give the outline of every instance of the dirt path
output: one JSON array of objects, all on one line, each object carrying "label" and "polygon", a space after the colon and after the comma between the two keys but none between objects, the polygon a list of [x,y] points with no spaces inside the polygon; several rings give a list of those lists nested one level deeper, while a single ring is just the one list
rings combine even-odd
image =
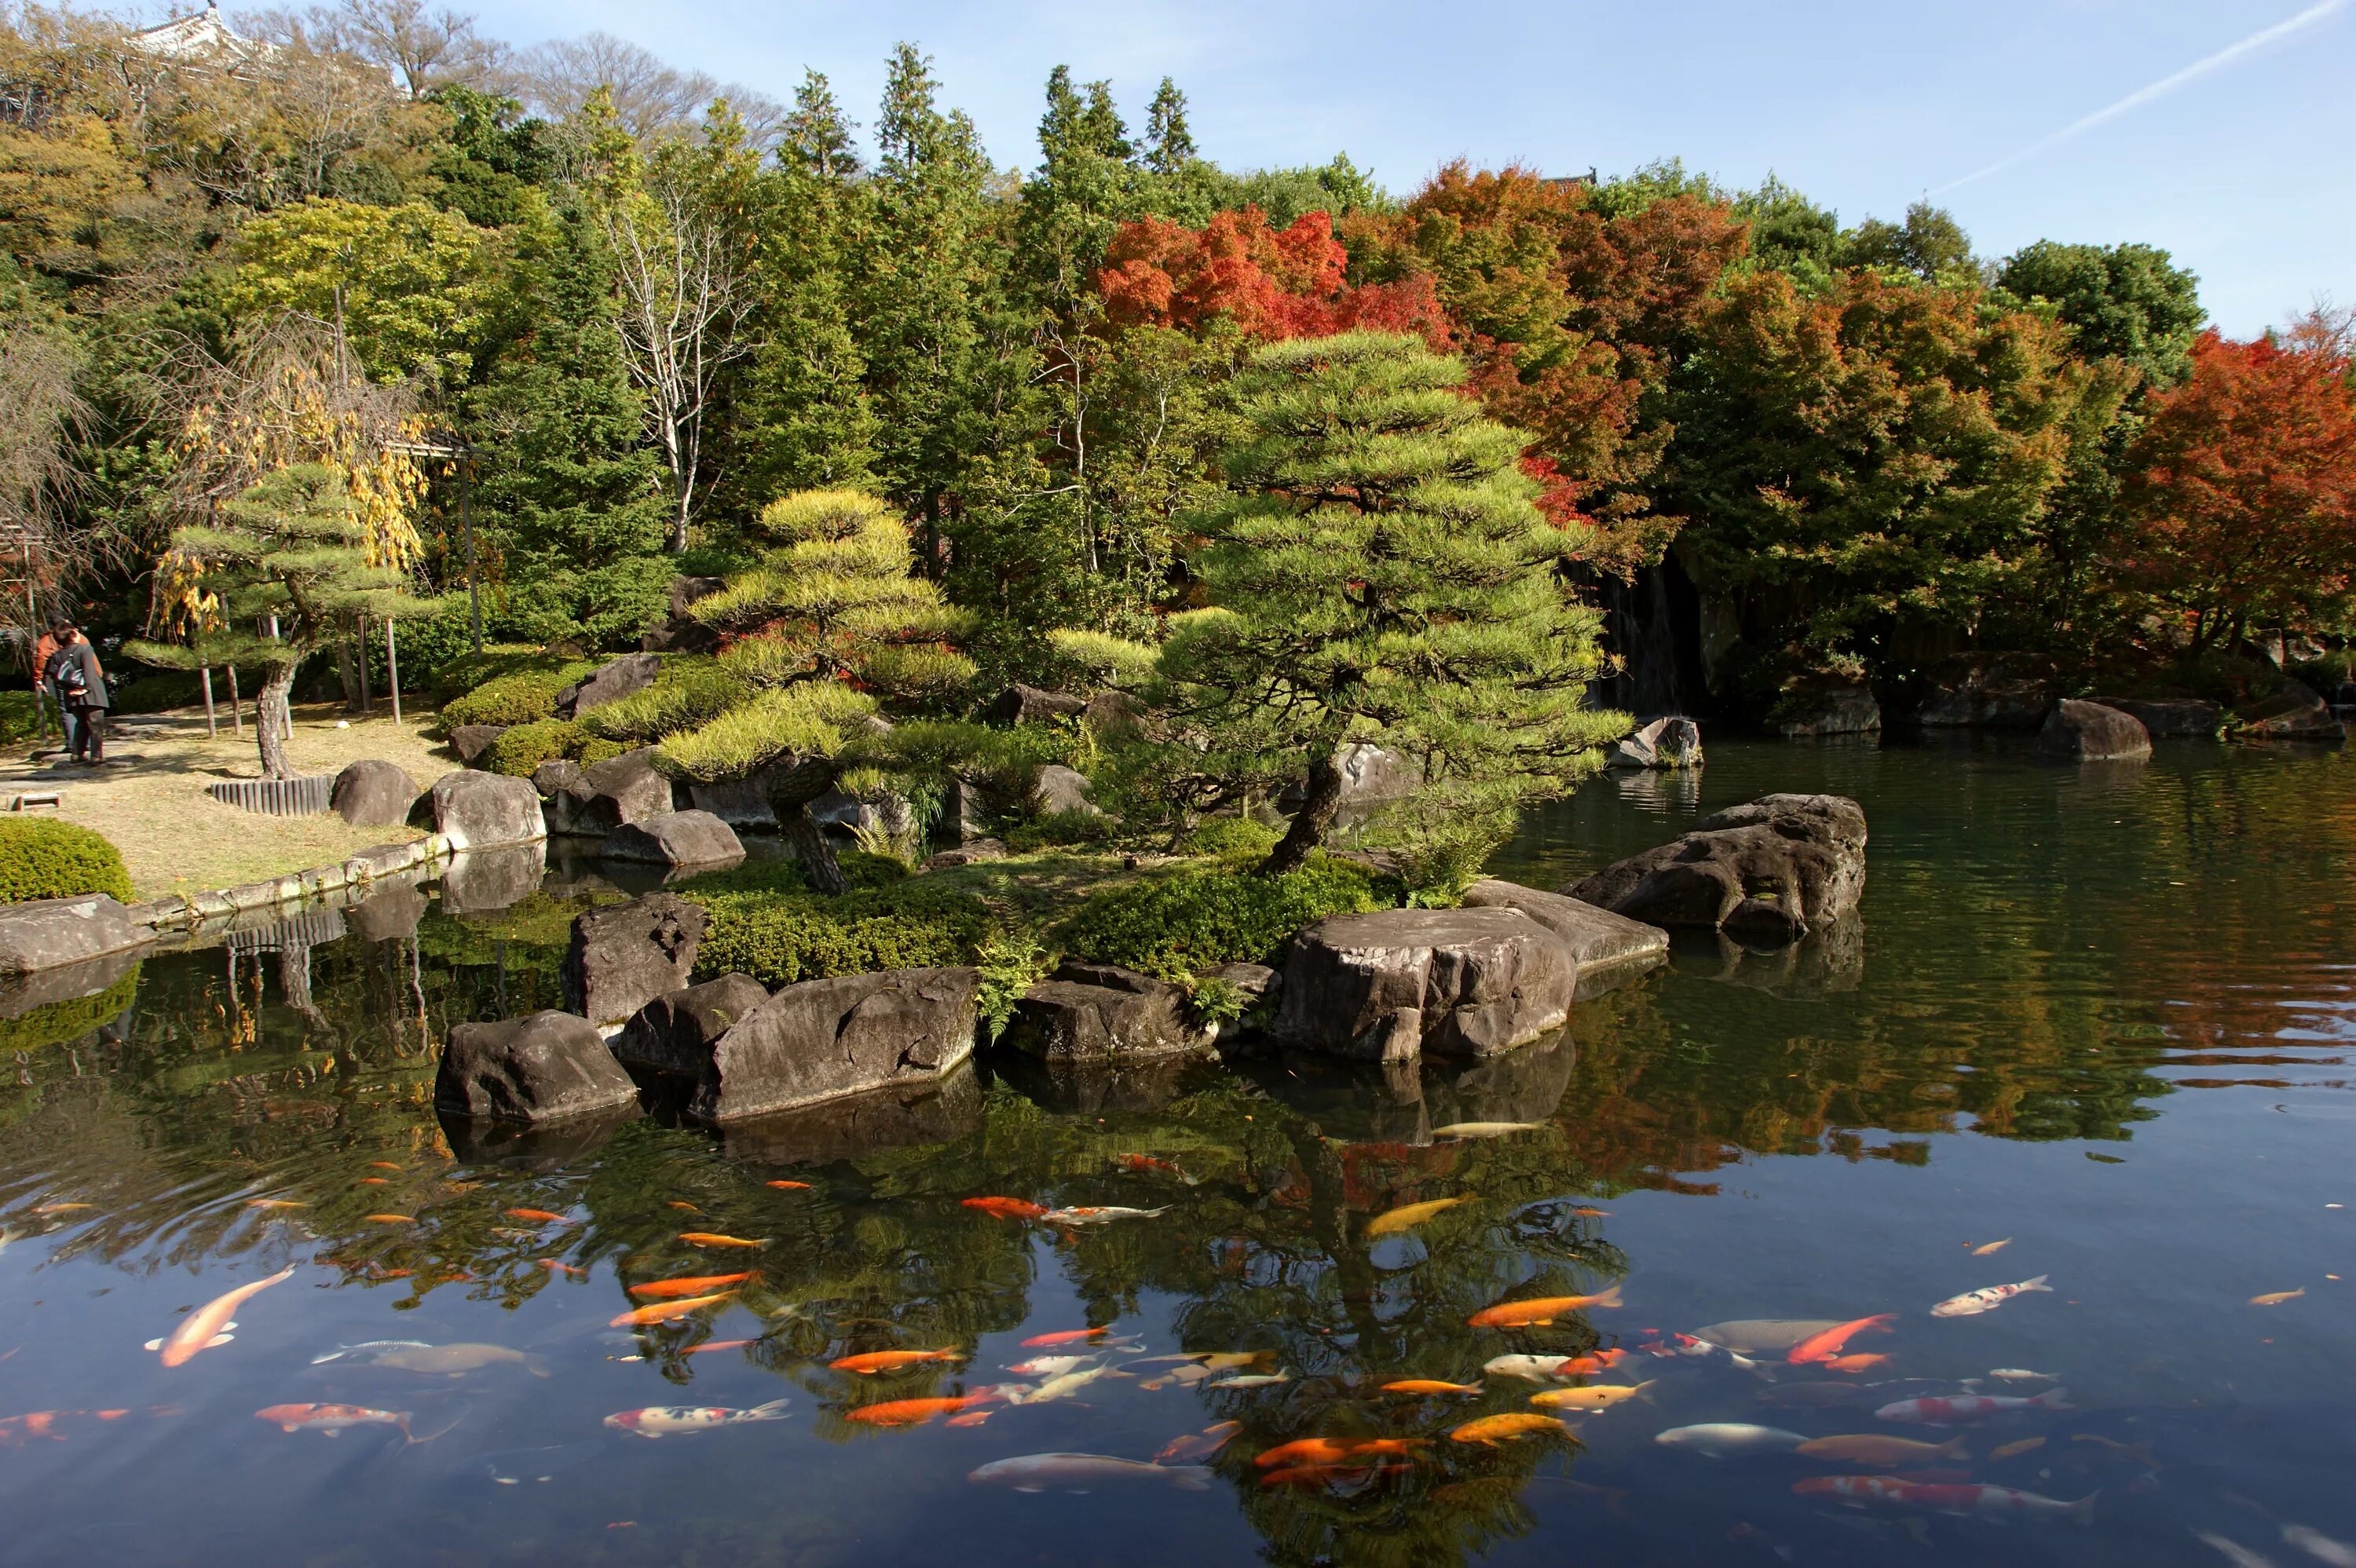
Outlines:
[{"label": "dirt path", "polygon": [[[208,740],[203,711],[199,709],[156,715],[126,715],[109,723],[109,766],[99,770],[27,759],[32,747],[14,747],[0,763],[0,810],[23,793],[56,790],[63,796],[60,808],[36,812],[93,828],[121,848],[139,899],[217,889],[337,861],[361,848],[418,837],[411,828],[351,828],[334,815],[280,818],[251,813],[213,801],[203,789],[217,779],[261,776],[250,710],[243,737],[233,735],[224,712],[218,737]],[[345,715],[339,703],[297,706],[288,752],[298,774],[332,773],[359,757],[380,757],[402,766],[422,789],[458,764],[443,747],[422,735],[432,713],[410,710],[399,727],[385,714],[337,727]]]}]

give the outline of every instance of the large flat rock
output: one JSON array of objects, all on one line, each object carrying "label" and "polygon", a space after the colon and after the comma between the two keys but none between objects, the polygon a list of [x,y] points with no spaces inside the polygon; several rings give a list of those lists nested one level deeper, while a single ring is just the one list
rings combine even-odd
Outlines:
[{"label": "large flat rock", "polygon": [[1578,965],[1578,992],[1583,997],[1637,976],[1664,962],[1670,944],[1666,930],[1633,920],[1564,894],[1529,888],[1497,879],[1484,879],[1467,890],[1462,901],[1466,908],[1504,908],[1518,911],[1555,933],[1568,944]]},{"label": "large flat rock", "polygon": [[547,832],[540,797],[529,780],[467,769],[444,774],[415,801],[409,817],[410,825],[444,835],[454,849],[498,848],[543,840]]},{"label": "large flat rock", "polygon": [[1569,943],[1519,910],[1499,907],[1449,910],[1396,910],[1328,917],[1297,933],[1283,958],[1281,999],[1272,1032],[1284,1042],[1355,1060],[1405,1061],[1423,1053],[1477,1057],[1524,1044],[1564,1024],[1575,996],[1579,965]]},{"label": "large flat rock", "polygon": [[1634,856],[1558,890],[1570,897],[1644,923],[1669,929],[1723,929],[1746,939],[1771,942],[1797,940],[1814,925],[1839,920],[1854,909],[1865,885],[1867,826],[1861,807],[1845,796],[1779,794],[1763,796],[1706,817],[1679,840]]},{"label": "large flat rock", "polygon": [[2151,753],[2151,736],[2137,718],[2115,709],[2082,699],[2065,699],[2056,703],[2030,746],[2030,756],[2044,762],[2091,762],[2147,761]]},{"label": "large flat rock", "polygon": [[777,991],[719,1038],[696,1072],[687,1114],[705,1122],[725,1123],[937,1078],[973,1051],[980,976],[976,968],[910,968],[799,982]]},{"label": "large flat rock", "polygon": [[1006,1042],[1024,1053],[1053,1061],[1108,1064],[1126,1060],[1200,1051],[1215,1041],[1217,1030],[1198,1026],[1188,1015],[1187,993],[1181,987],[1125,968],[1068,963],[1021,997]]},{"label": "large flat rock", "polygon": [[570,1014],[546,1010],[507,1021],[455,1025],[450,1029],[436,1076],[434,1101],[437,1109],[464,1116],[532,1123],[560,1121],[614,1111],[637,1104],[636,1085],[587,1020]]},{"label": "large flat rock", "polygon": [[26,975],[84,962],[140,946],[151,939],[153,932],[134,923],[124,906],[107,894],[86,894],[74,897],[31,901],[0,906],[0,975]]}]

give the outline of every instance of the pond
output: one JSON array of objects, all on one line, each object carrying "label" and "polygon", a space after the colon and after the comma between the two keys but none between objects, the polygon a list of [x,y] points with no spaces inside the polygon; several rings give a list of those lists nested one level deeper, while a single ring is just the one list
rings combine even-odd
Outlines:
[{"label": "pond", "polygon": [[[1863,802],[1873,835],[1861,917],[1829,939],[1772,955],[1707,943],[1578,1011],[1567,1037],[1488,1064],[1384,1077],[1269,1056],[1075,1080],[988,1059],[924,1100],[717,1135],[643,1119],[542,1139],[454,1143],[430,1110],[433,1051],[449,1023],[546,1007],[576,894],[559,878],[499,913],[401,911],[149,960],[59,1041],[16,1034],[0,1107],[0,1486],[12,1563],[2099,1563],[2356,1562],[2356,1095],[2350,1093],[2356,771],[2338,754],[2164,745],[2145,769],[2041,769],[2009,739],[1873,748],[1715,743],[1701,778],[1604,777],[1527,824],[1496,869],[1546,887],[1671,837],[1697,815],[1770,790],[1837,791]],[[145,1349],[228,1291],[251,1286],[226,1340],[178,1360]],[[1472,1327],[1506,1298],[1603,1295],[1540,1326]],[[1026,1221],[1027,1206],[1117,1205],[1152,1212],[1088,1225]],[[1596,1357],[1594,1373],[1537,1382],[1486,1368]],[[1485,1416],[1561,1416],[1482,1444],[1449,1435]],[[1934,1303],[2036,1279],[1987,1311],[1933,1316]],[[1192,1464],[1005,1463],[1055,1453],[1147,1462],[1175,1443]],[[939,1353],[868,1372],[831,1363],[886,1350]],[[1868,1321],[1796,1362],[1794,1336]],[[1677,1354],[1701,1327],[1742,1354]],[[1434,1136],[1467,1121],[1525,1125],[1482,1136]]]}]

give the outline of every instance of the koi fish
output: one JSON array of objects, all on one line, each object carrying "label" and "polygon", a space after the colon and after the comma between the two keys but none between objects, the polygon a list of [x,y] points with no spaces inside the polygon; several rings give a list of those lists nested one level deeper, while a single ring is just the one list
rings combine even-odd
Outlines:
[{"label": "koi fish", "polygon": [[2264,1294],[2250,1298],[2249,1305],[2266,1307],[2279,1305],[2302,1296],[2306,1294],[2303,1286],[2290,1291]]},{"label": "koi fish", "polygon": [[[1731,1367],[1761,1376],[1768,1376],[1761,1362],[1708,1339],[1680,1333],[1673,1333],[1643,1346],[1645,1352],[1657,1357],[1681,1357],[1709,1362],[1721,1362]],[[1622,1352],[1599,1352],[1602,1354],[1625,1354]]]},{"label": "koi fish", "polygon": [[1155,1454],[1152,1462],[1158,1465],[1174,1465],[1214,1456],[1225,1447],[1242,1428],[1241,1422],[1228,1421],[1215,1424],[1197,1433],[1183,1435],[1173,1439]]},{"label": "koi fish", "polygon": [[961,1200],[962,1206],[979,1211],[997,1218],[1022,1221],[1036,1221],[1044,1218],[1051,1211],[1045,1206],[1009,1197],[989,1196]]},{"label": "koi fish", "polygon": [[[132,1413],[124,1409],[97,1411],[77,1410],[51,1410],[0,1418],[0,1446],[16,1446],[36,1438],[62,1442],[70,1435],[60,1424],[69,1421],[87,1418],[104,1422],[124,1418]],[[157,1407],[153,1413],[157,1414],[175,1413],[166,1407]]]},{"label": "koi fish", "polygon": [[427,1376],[458,1377],[493,1366],[509,1365],[520,1366],[539,1378],[551,1375],[543,1358],[501,1346],[485,1343],[457,1343],[437,1346],[428,1344],[387,1342],[378,1346],[354,1347],[358,1363]]},{"label": "koi fish", "polygon": [[2049,1276],[2041,1275],[2016,1284],[1993,1286],[1963,1294],[1945,1300],[1929,1308],[1932,1317],[1949,1317],[1977,1315],[1992,1310],[2015,1296],[2031,1292],[2051,1292],[2051,1287],[2046,1283]]},{"label": "koi fish", "polygon": [[1795,1484],[1792,1491],[1802,1497],[1829,1499],[1855,1508],[1883,1506],[1918,1509],[1943,1513],[1998,1518],[2040,1518],[2069,1519],[2090,1525],[2096,1494],[2069,1503],[2017,1489],[1987,1485],[1937,1485],[1912,1482],[1890,1477],[1834,1477],[1810,1478]]},{"label": "koi fish", "polygon": [[1492,1375],[1520,1378],[1536,1382],[1554,1381],[1560,1375],[1558,1371],[1571,1358],[1523,1354],[1508,1354],[1496,1357],[1484,1363],[1483,1371]]},{"label": "koi fish", "polygon": [[1326,1463],[1348,1457],[1356,1448],[1355,1440],[1321,1437],[1313,1437],[1292,1441],[1264,1450],[1251,1461],[1257,1467],[1270,1468],[1288,1465]]},{"label": "koi fish", "polygon": [[699,1213],[703,1212],[696,1204],[683,1200],[668,1200],[667,1205],[676,1210],[692,1213]]},{"label": "koi fish", "polygon": [[389,1225],[404,1225],[415,1223],[414,1217],[394,1213],[375,1213],[362,1216],[364,1222]]},{"label": "koi fish", "polygon": [[1822,1437],[1803,1442],[1794,1451],[1804,1456],[1836,1462],[1890,1467],[1940,1459],[1967,1459],[1965,1439],[1959,1436],[1939,1445],[1876,1434],[1859,1434]]},{"label": "koi fish", "polygon": [[870,1375],[897,1370],[916,1364],[956,1360],[962,1357],[963,1351],[952,1349],[879,1351],[848,1356],[829,1363],[833,1370],[863,1375]]},{"label": "koi fish", "polygon": [[628,1294],[644,1298],[672,1298],[707,1294],[720,1288],[756,1277],[753,1271],[722,1275],[681,1277],[631,1285],[626,1287]]},{"label": "koi fish", "polygon": [[945,1415],[952,1415],[1002,1400],[1004,1396],[993,1388],[968,1395],[889,1401],[843,1411],[843,1419],[867,1425],[892,1427],[923,1424]]},{"label": "koi fish", "polygon": [[945,1424],[949,1426],[962,1428],[980,1426],[996,1412],[989,1409],[981,1409],[949,1417]]},{"label": "koi fish", "polygon": [[1201,1466],[1149,1464],[1110,1456],[1076,1453],[1044,1453],[1007,1458],[988,1463],[968,1473],[969,1483],[1006,1486],[1023,1493],[1040,1493],[1055,1488],[1083,1491],[1097,1484],[1119,1480],[1156,1479],[1189,1491],[1208,1491],[1212,1473]]},{"label": "koi fish", "polygon": [[255,1295],[292,1276],[295,1269],[290,1264],[276,1274],[221,1295],[188,1315],[168,1337],[146,1342],[145,1349],[159,1352],[163,1367],[177,1368],[203,1349],[227,1344],[233,1337],[230,1331],[236,1327],[231,1317],[239,1307]]},{"label": "koi fish", "polygon": [[609,1327],[644,1326],[664,1322],[687,1316],[706,1307],[733,1299],[737,1293],[733,1290],[656,1304],[624,1312],[609,1321]]},{"label": "koi fish", "polygon": [[1025,1339],[1019,1343],[1022,1349],[1035,1349],[1101,1339],[1111,1332],[1110,1325],[1090,1328],[1049,1332]]},{"label": "koi fish", "polygon": [[1599,1349],[1588,1355],[1566,1360],[1559,1363],[1554,1374],[1558,1378],[1599,1375],[1629,1359],[1633,1352],[1614,1347]]},{"label": "koi fish", "polygon": [[1588,1413],[1606,1410],[1628,1400],[1640,1396],[1654,1384],[1648,1381],[1638,1385],[1601,1385],[1555,1390],[1530,1396],[1529,1403],[1544,1408]]},{"label": "koi fish", "polygon": [[1199,1179],[1189,1175],[1177,1165],[1168,1160],[1143,1154],[1121,1154],[1112,1157],[1112,1163],[1116,1168],[1134,1174],[1155,1174],[1172,1177],[1189,1186],[1200,1185]]},{"label": "koi fish", "polygon": [[2048,1374],[2026,1369],[2008,1368],[1992,1370],[1988,1376],[2008,1382],[2018,1382],[2036,1381],[2059,1381],[2060,1378],[2055,1374]]},{"label": "koi fish", "polygon": [[1803,1435],[1778,1428],[1741,1423],[1712,1423],[1680,1427],[1660,1432],[1653,1440],[1659,1445],[1693,1451],[1714,1458],[1751,1453],[1795,1451],[1806,1441]]},{"label": "koi fish", "polygon": [[31,1211],[35,1216],[44,1216],[55,1214],[88,1211],[96,1207],[92,1203],[79,1201],[59,1201],[36,1206]]},{"label": "koi fish", "polygon": [[1008,1367],[1008,1371],[1021,1376],[1052,1377],[1087,1364],[1094,1359],[1092,1355],[1065,1355],[1034,1358]]},{"label": "koi fish", "polygon": [[585,1278],[592,1273],[589,1269],[568,1264],[555,1259],[544,1258],[537,1260],[538,1264],[552,1273],[561,1273],[572,1277]]},{"label": "koi fish", "polygon": [[1827,1361],[1839,1355],[1848,1339],[1863,1332],[1889,1333],[1897,1315],[1882,1314],[1837,1325],[1807,1337],[1795,1343],[1787,1353],[1786,1361],[1795,1364]]},{"label": "koi fish", "polygon": [[757,1248],[769,1244],[766,1239],[746,1239],[712,1232],[685,1232],[679,1235],[678,1239],[691,1245],[701,1247],[741,1248]]},{"label": "koi fish", "polygon": [[2008,1459],[2041,1447],[2048,1440],[2042,1436],[2034,1436],[2005,1444],[1991,1450],[1987,1456],[1990,1461]]},{"label": "koi fish", "polygon": [[568,1222],[564,1216],[547,1211],[530,1208],[510,1208],[504,1211],[506,1217],[530,1221],[537,1224],[563,1224]]},{"label": "koi fish", "polygon": [[356,1184],[362,1185],[388,1185],[389,1183],[385,1178],[367,1178],[358,1179]]},{"label": "koi fish", "polygon": [[1842,1355],[1818,1363],[1828,1370],[1845,1373],[1855,1373],[1870,1370],[1890,1362],[1894,1358],[1887,1353]]},{"label": "koi fish", "polygon": [[1619,1307],[1623,1306],[1617,1283],[1603,1291],[1590,1296],[1570,1296],[1501,1303],[1475,1313],[1467,1322],[1474,1328],[1515,1328],[1548,1325],[1559,1317],[1593,1307]]},{"label": "koi fish", "polygon": [[1410,1204],[1393,1209],[1369,1221],[1363,1233],[1364,1239],[1370,1240],[1404,1232],[1443,1211],[1472,1200],[1471,1196],[1460,1196]]},{"label": "koi fish", "polygon": [[732,1339],[707,1342],[703,1344],[684,1349],[680,1353],[684,1356],[689,1356],[740,1349],[759,1343],[758,1339]]},{"label": "koi fish", "polygon": [[813,1190],[812,1184],[798,1181],[779,1179],[766,1182],[766,1185],[773,1189],[784,1190]]},{"label": "koi fish", "polygon": [[1571,1435],[1569,1428],[1558,1419],[1537,1413],[1511,1412],[1479,1418],[1458,1426],[1448,1434],[1451,1441],[1465,1444],[1479,1444],[1491,1446],[1543,1433],[1559,1435]]},{"label": "koi fish", "polygon": [[330,1403],[290,1403],[267,1407],[255,1413],[257,1418],[276,1424],[288,1434],[303,1430],[316,1431],[328,1437],[337,1437],[343,1430],[365,1424],[385,1424],[397,1428],[407,1442],[415,1443],[409,1427],[410,1413],[378,1410],[353,1405]]},{"label": "koi fish", "polygon": [[748,1408],[658,1406],[617,1413],[604,1418],[605,1426],[650,1439],[708,1431],[733,1424],[782,1420],[786,1417],[790,1401],[782,1398]]},{"label": "koi fish", "polygon": [[269,1211],[276,1211],[304,1208],[308,1206],[307,1202],[280,1199],[261,1198],[248,1200],[245,1206],[250,1209]]},{"label": "koi fish", "polygon": [[2066,1401],[2067,1390],[2056,1388],[2029,1398],[1979,1395],[1922,1398],[1885,1404],[1874,1412],[1878,1418],[1897,1423],[1940,1425],[1955,1424],[2018,1412],[2074,1409]]},{"label": "koi fish", "polygon": [[1203,1384],[1205,1388],[1214,1390],[1223,1389],[1237,1390],[1253,1389],[1284,1383],[1292,1381],[1293,1374],[1287,1371],[1266,1374],[1238,1374],[1215,1379]]},{"label": "koi fish", "polygon": [[1696,1329],[1693,1337],[1740,1352],[1751,1354],[1771,1354],[1786,1352],[1809,1337],[1840,1326],[1837,1320],[1804,1319],[1762,1319],[1759,1320],[1732,1320]]},{"label": "koi fish", "polygon": [[2009,1244],[2012,1238],[2007,1238],[1976,1246],[1971,1248],[1971,1255],[1977,1257],[1991,1255]]},{"label": "koi fish", "polygon": [[1402,1393],[1422,1396],[1478,1394],[1483,1392],[1483,1384],[1462,1384],[1436,1380],[1402,1380],[1381,1385],[1381,1392]]},{"label": "koi fish", "polygon": [[381,1160],[373,1160],[366,1163],[368,1168],[400,1171],[405,1168],[395,1162]]},{"label": "koi fish", "polygon": [[1049,1224],[1077,1225],[1104,1223],[1125,1219],[1150,1219],[1166,1213],[1167,1205],[1151,1209],[1115,1206],[1081,1206],[1050,1210],[1039,1217],[1042,1222]]},{"label": "koi fish", "polygon": [[1067,1371],[1054,1377],[1034,1390],[1025,1391],[1011,1385],[1006,1390],[1010,1403],[1020,1404],[1048,1403],[1066,1398],[1099,1378],[1108,1376],[1129,1377],[1132,1374],[1119,1372],[1108,1367],[1093,1367]]},{"label": "koi fish", "polygon": [[1486,1138],[1540,1130],[1547,1124],[1533,1122],[1495,1122],[1472,1121],[1447,1125],[1434,1129],[1432,1136],[1436,1137],[1457,1139]]}]

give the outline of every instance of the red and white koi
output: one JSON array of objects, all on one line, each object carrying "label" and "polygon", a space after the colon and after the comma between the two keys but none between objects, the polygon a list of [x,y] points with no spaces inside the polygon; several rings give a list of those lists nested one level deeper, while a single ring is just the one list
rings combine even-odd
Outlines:
[{"label": "red and white koi", "polygon": [[2058,1387],[2031,1397],[1996,1396],[1976,1394],[1919,1398],[1885,1404],[1874,1413],[1879,1419],[1901,1424],[1941,1425],[1961,1424],[2007,1414],[2036,1411],[2064,1411],[2075,1408],[2067,1403],[2067,1390]]},{"label": "red and white koi", "polygon": [[2017,1284],[1997,1285],[1962,1294],[1941,1302],[1930,1308],[1931,1317],[1950,1317],[1978,1315],[1992,1310],[2015,1296],[2024,1293],[2051,1292],[2047,1275],[2040,1275]]},{"label": "red and white koi", "polygon": [[409,1427],[410,1413],[387,1411],[339,1403],[289,1403],[267,1407],[255,1413],[257,1418],[281,1425],[284,1432],[314,1431],[334,1438],[346,1429],[369,1424],[391,1425],[400,1431],[406,1442],[415,1442]]},{"label": "red and white koi", "polygon": [[2090,1525],[2097,1493],[2070,1503],[2014,1488],[1979,1484],[1929,1484],[1880,1476],[1813,1477],[1794,1484],[1793,1491],[1802,1497],[1828,1499],[1854,1508],[1889,1507],[1999,1519],[2066,1519]]},{"label": "red and white koi", "polygon": [[781,1398],[749,1408],[655,1406],[617,1413],[604,1419],[605,1426],[651,1439],[680,1435],[705,1432],[734,1424],[785,1420],[790,1401]]}]

